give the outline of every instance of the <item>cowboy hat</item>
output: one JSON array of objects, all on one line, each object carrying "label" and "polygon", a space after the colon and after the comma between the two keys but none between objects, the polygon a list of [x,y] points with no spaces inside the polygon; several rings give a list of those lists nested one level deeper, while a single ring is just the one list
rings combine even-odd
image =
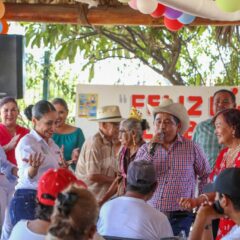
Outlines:
[{"label": "cowboy hat", "polygon": [[174,103],[172,99],[164,99],[164,101],[158,106],[154,107],[148,104],[148,108],[150,112],[153,116],[160,112],[165,113],[171,114],[172,115],[179,119],[181,123],[181,127],[180,132],[182,135],[189,127],[189,117],[186,109],[182,104],[178,103]]},{"label": "cowboy hat", "polygon": [[119,107],[115,105],[110,105],[112,106],[104,106],[98,109],[97,112],[97,117],[93,119],[89,119],[90,121],[107,122],[119,122],[123,120],[123,119],[121,115]]}]

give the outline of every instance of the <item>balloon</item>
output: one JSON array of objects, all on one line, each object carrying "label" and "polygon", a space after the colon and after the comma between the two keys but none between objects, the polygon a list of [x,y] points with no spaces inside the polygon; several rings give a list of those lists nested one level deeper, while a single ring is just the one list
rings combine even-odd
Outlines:
[{"label": "balloon", "polygon": [[1,22],[0,23],[0,34],[2,32],[3,28],[3,26]]},{"label": "balloon", "polygon": [[175,19],[170,19],[166,17],[164,17],[164,24],[166,27],[168,29],[172,31],[176,31],[181,29],[184,25],[177,20]]},{"label": "balloon", "polygon": [[194,16],[189,14],[183,13],[177,20],[183,24],[189,24],[193,22],[194,21],[196,17]]},{"label": "balloon", "polygon": [[5,19],[1,19],[0,22],[0,23],[2,26],[2,31],[0,33],[2,34],[6,34],[8,31],[9,27],[7,21]]},{"label": "balloon", "polygon": [[164,15],[168,18],[171,19],[176,19],[181,16],[182,12],[179,11],[171,8],[170,7],[166,7]]},{"label": "balloon", "polygon": [[161,4],[158,3],[157,9],[152,13],[151,14],[152,17],[157,18],[161,17],[164,13],[165,11],[165,6]]},{"label": "balloon", "polygon": [[216,0],[216,4],[222,11],[231,12],[237,11],[240,10],[240,1],[238,0]]},{"label": "balloon", "polygon": [[128,4],[132,9],[137,10],[138,10],[137,5],[137,0],[130,0],[128,3]]},{"label": "balloon", "polygon": [[5,12],[5,7],[4,3],[0,0],[0,19],[4,16]]},{"label": "balloon", "polygon": [[123,3],[127,3],[131,0],[118,0],[119,2]]},{"label": "balloon", "polygon": [[137,7],[140,12],[144,14],[149,14],[153,13],[156,9],[158,5],[158,2],[155,0],[137,0]]}]

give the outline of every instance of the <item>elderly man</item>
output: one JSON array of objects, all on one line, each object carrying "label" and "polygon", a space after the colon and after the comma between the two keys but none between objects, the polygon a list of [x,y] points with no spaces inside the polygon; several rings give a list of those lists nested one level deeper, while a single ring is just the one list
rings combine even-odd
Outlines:
[{"label": "elderly man", "polygon": [[234,221],[237,225],[232,228],[228,234],[221,238],[223,240],[235,240],[240,239],[240,168],[227,168],[220,173],[213,184],[207,186],[209,192],[216,192],[216,202],[213,204],[206,204],[199,209],[189,240],[213,240],[212,230],[212,226],[211,221],[216,218],[227,217]]},{"label": "elderly man", "polygon": [[98,232],[104,236],[109,236],[118,237],[122,239],[128,238],[135,239],[158,240],[164,237],[171,237],[173,234],[169,221],[165,215],[147,204],[146,201],[152,197],[157,185],[157,180],[156,171],[154,165],[148,161],[143,160],[135,162],[131,162],[128,168],[127,175],[127,190],[124,196],[119,197],[109,201],[103,205],[100,211],[98,223]]},{"label": "elderly man", "polygon": [[76,168],[76,173],[77,177],[81,179],[88,185],[88,189],[93,192],[97,199],[101,199],[108,189],[115,178],[117,170],[117,160],[116,155],[117,151],[118,143],[119,124],[122,119],[119,108],[118,106],[105,106],[98,109],[97,114],[97,118],[93,121],[97,121],[99,125],[99,131],[92,137],[87,140],[84,144],[82,148]]},{"label": "elderly man", "polygon": [[[196,128],[193,135],[193,140],[201,146],[205,153],[212,169],[214,167],[216,160],[217,157],[222,147],[218,142],[217,138],[214,132],[215,130],[214,126],[212,123],[212,118],[211,118],[199,123]],[[221,111],[225,109],[231,108],[235,108],[236,106],[236,98],[234,94],[230,91],[226,89],[221,89],[214,93],[213,98],[213,108],[214,114],[216,114]]]},{"label": "elderly man", "polygon": [[157,172],[158,186],[152,198],[149,203],[157,209],[165,213],[168,217],[173,229],[174,235],[178,235],[183,229],[188,236],[190,227],[194,218],[191,213],[186,211],[181,211],[180,207],[178,202],[180,198],[185,196],[192,197],[194,196],[196,184],[199,176],[199,191],[202,192],[202,188],[206,184],[208,176],[211,170],[205,156],[199,146],[190,140],[185,139],[182,135],[189,127],[189,119],[187,111],[183,105],[178,103],[173,103],[172,99],[167,99],[160,106],[156,107],[149,106],[150,111],[154,117],[154,135],[152,140],[148,143],[142,146],[139,150],[135,160],[145,159],[154,163]]}]

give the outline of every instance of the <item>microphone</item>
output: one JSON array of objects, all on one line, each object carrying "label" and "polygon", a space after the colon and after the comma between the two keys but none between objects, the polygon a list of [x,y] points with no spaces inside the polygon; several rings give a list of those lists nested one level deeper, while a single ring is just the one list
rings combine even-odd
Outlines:
[{"label": "microphone", "polygon": [[155,149],[157,145],[161,142],[163,142],[165,134],[162,132],[160,132],[159,135],[159,142],[153,142],[150,147],[149,152],[150,155],[153,156],[154,156],[155,152]]}]

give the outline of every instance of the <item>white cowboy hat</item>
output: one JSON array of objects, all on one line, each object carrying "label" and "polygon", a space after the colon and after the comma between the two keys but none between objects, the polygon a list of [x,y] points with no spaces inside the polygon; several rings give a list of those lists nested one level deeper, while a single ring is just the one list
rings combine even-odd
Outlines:
[{"label": "white cowboy hat", "polygon": [[104,106],[98,109],[97,112],[97,117],[93,119],[89,119],[90,121],[107,122],[119,122],[123,120],[123,119],[121,115],[119,107],[115,105],[110,105],[112,106]]},{"label": "white cowboy hat", "polygon": [[181,126],[180,133],[183,134],[189,127],[189,117],[186,109],[183,104],[178,103],[174,103],[172,99],[166,99],[158,106],[154,107],[148,104],[148,108],[150,112],[153,116],[156,114],[161,112],[170,114],[176,117],[180,120],[181,124]]}]

